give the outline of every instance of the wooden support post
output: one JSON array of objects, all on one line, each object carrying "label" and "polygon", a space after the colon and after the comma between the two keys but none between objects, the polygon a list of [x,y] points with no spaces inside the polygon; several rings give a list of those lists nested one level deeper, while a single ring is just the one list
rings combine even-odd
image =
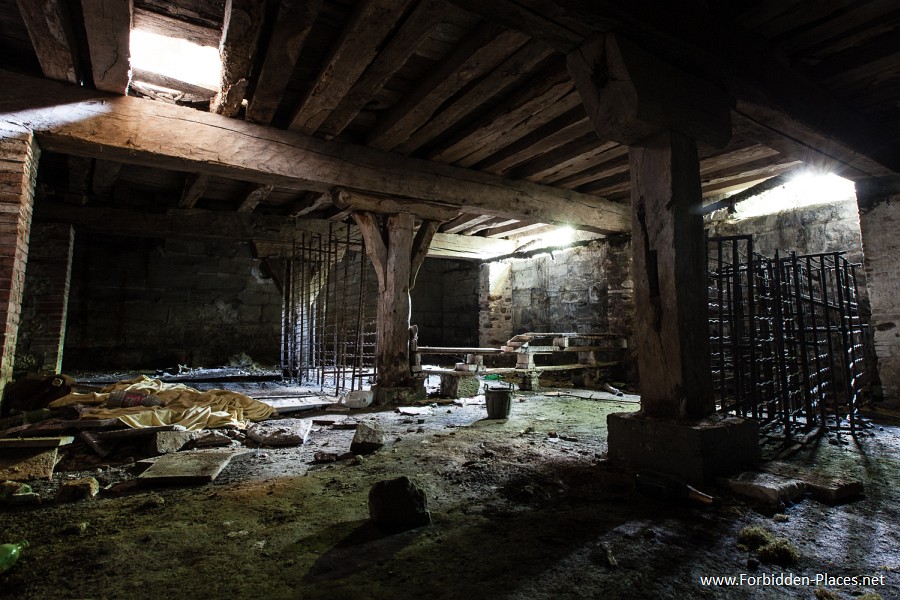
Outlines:
[{"label": "wooden support post", "polygon": [[377,332],[376,355],[377,384],[379,392],[375,402],[382,403],[394,396],[389,390],[393,388],[405,388],[412,391],[413,384],[410,366],[410,291],[417,271],[427,251],[427,246],[436,228],[436,223],[426,222],[414,236],[415,217],[409,213],[395,213],[380,218],[374,213],[355,210],[352,214],[364,238],[367,253],[373,264],[379,284],[379,297],[377,311]]},{"label": "wooden support post", "polygon": [[636,319],[635,332],[641,383],[642,411],[649,416],[682,419],[699,419],[714,412],[710,370],[703,222],[700,214],[701,198],[698,158],[695,141],[674,132],[663,132],[629,147],[631,169],[633,225],[632,232]]}]

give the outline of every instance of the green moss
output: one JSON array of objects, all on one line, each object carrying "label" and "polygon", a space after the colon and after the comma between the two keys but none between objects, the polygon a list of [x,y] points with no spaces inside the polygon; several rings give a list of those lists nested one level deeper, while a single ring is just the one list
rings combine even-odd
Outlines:
[{"label": "green moss", "polygon": [[760,526],[746,526],[739,531],[738,541],[753,551],[760,547],[771,543],[775,541],[775,537],[771,532]]},{"label": "green moss", "polygon": [[771,542],[760,547],[757,551],[760,561],[769,564],[776,564],[780,566],[785,567],[796,563],[800,556],[798,549],[790,542],[784,538],[777,538]]},{"label": "green moss", "polygon": [[814,590],[814,595],[817,600],[841,600],[840,596],[834,592],[824,588],[818,588]]},{"label": "green moss", "polygon": [[880,594],[869,592],[857,597],[857,600],[884,600]]}]

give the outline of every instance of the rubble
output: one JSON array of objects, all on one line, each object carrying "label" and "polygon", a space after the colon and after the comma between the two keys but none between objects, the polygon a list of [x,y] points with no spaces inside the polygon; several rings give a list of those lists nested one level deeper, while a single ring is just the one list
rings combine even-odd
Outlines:
[{"label": "rubble", "polygon": [[385,442],[385,432],[381,424],[373,420],[365,420],[359,422],[352,442],[349,450],[354,453],[363,454],[374,452],[384,446]]},{"label": "rubble", "polygon": [[392,532],[404,531],[431,524],[431,516],[428,506],[427,496],[424,489],[417,481],[406,476],[402,476],[395,479],[380,481],[373,485],[369,492],[368,501],[369,512],[371,520],[379,529]]},{"label": "rubble", "polygon": [[100,487],[99,482],[93,477],[67,481],[63,482],[58,491],[56,497],[56,501],[60,503],[72,502],[89,499],[94,497],[99,493]]},{"label": "rubble", "polygon": [[247,430],[247,437],[263,445],[270,446],[295,446],[305,444],[312,426],[312,421],[308,419],[277,419],[252,424]]}]

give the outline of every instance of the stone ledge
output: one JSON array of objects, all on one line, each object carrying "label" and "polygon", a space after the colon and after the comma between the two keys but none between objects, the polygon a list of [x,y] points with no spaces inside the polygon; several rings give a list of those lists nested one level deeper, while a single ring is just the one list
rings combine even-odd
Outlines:
[{"label": "stone ledge", "polygon": [[677,422],[647,418],[639,413],[614,413],[607,416],[609,454],[610,461],[638,470],[650,470],[673,476],[691,485],[702,485],[718,476],[727,475],[756,466],[760,462],[761,456],[758,440],[758,425],[754,421],[737,417],[714,415],[697,422]]}]

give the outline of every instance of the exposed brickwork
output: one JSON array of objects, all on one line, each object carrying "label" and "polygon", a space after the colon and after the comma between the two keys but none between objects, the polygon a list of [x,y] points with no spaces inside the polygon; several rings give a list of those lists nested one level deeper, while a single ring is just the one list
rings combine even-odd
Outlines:
[{"label": "exposed brickwork", "polygon": [[900,189],[894,189],[892,193],[886,193],[869,196],[858,187],[860,210],[860,225],[864,255],[864,263],[872,315],[871,320],[878,375],[881,383],[880,393],[886,405],[900,408],[900,265],[897,260],[900,255],[900,238],[897,234],[897,225],[900,220]]},{"label": "exposed brickwork", "polygon": [[30,132],[0,129],[0,322],[3,326],[0,362],[0,391],[12,377],[18,328],[20,317],[34,196],[34,187],[39,155],[39,150]]},{"label": "exposed brickwork", "polygon": [[71,275],[74,233],[70,225],[64,224],[35,222],[32,226],[28,273],[26,278],[21,320],[18,337],[15,364],[15,373],[36,373],[47,374],[60,372],[62,365],[62,352],[65,333]]}]

